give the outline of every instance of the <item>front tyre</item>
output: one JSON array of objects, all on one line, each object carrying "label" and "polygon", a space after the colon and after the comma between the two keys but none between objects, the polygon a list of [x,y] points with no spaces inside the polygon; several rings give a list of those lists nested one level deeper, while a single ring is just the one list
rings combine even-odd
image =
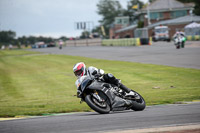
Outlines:
[{"label": "front tyre", "polygon": [[145,109],[146,105],[144,98],[138,93],[134,91],[133,92],[135,93],[134,98],[134,100],[132,100],[132,104],[133,106],[131,108],[132,110],[137,111],[141,111]]},{"label": "front tyre", "polygon": [[110,107],[107,102],[103,102],[102,104],[102,102],[98,102],[98,100],[94,99],[96,98],[91,95],[89,93],[87,96],[86,94],[85,101],[91,109],[92,109],[97,112],[101,114],[108,114],[110,111]]},{"label": "front tyre", "polygon": [[180,49],[180,43],[177,43],[176,46],[177,49]]}]

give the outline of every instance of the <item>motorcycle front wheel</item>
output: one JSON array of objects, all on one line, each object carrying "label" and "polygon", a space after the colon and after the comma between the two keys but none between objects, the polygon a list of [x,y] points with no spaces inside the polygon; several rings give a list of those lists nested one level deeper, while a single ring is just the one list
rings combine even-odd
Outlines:
[{"label": "motorcycle front wheel", "polygon": [[99,102],[96,98],[89,94],[87,96],[86,94],[85,101],[91,109],[92,109],[97,112],[101,114],[108,114],[110,111],[110,107],[106,101],[102,102]]},{"label": "motorcycle front wheel", "polygon": [[179,49],[180,49],[180,44],[178,44],[180,43],[176,44],[176,48]]},{"label": "motorcycle front wheel", "polygon": [[138,93],[136,91],[132,91],[135,93],[134,98],[134,100],[132,100],[133,105],[131,109],[135,111],[141,111],[145,109],[146,105],[144,98]]}]

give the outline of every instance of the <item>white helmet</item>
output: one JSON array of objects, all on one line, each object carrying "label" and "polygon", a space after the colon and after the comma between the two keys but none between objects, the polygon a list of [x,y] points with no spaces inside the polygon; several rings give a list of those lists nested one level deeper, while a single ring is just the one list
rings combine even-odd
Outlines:
[{"label": "white helmet", "polygon": [[73,73],[74,71],[75,76],[80,77],[86,74],[86,65],[82,62],[78,62],[80,63],[75,64],[73,68]]}]

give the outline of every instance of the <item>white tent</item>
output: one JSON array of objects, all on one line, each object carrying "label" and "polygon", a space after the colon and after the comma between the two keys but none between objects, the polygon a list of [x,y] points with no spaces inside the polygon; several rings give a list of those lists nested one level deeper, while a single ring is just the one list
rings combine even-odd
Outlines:
[{"label": "white tent", "polygon": [[195,28],[200,27],[200,24],[199,24],[195,22],[194,22],[192,23],[191,23],[185,26],[185,28]]},{"label": "white tent", "polygon": [[189,35],[200,35],[200,24],[196,23],[197,22],[193,22],[189,24],[184,27],[186,36]]}]

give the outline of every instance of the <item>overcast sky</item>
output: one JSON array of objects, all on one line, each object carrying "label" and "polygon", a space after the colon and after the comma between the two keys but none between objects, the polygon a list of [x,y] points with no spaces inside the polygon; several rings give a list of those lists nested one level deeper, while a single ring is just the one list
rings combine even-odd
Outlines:
[{"label": "overcast sky", "polygon": [[[98,21],[102,18],[97,13],[97,4],[100,0],[0,0],[0,31],[5,30],[11,30],[17,32],[17,37],[25,35],[25,36],[34,35],[38,36],[40,35],[44,36],[59,37],[63,35],[69,37],[75,37],[80,35],[82,31],[75,29],[75,22],[80,22],[89,21],[93,22],[95,26],[99,25]],[[118,0],[125,9],[128,1],[129,0]],[[140,0],[144,2],[147,2],[147,0]]]}]

